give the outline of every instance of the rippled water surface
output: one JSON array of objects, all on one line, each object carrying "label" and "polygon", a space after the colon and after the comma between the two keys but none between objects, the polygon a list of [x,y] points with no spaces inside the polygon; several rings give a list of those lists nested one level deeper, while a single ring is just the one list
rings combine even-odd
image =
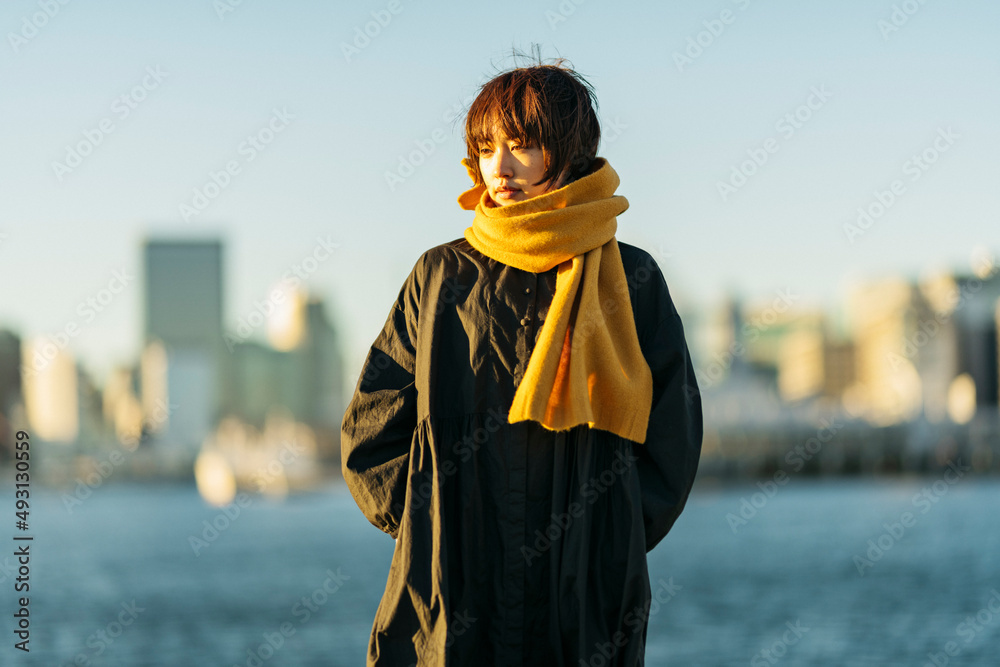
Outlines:
[{"label": "rippled water surface", "polygon": [[[929,478],[900,481],[790,482],[769,499],[754,484],[720,487],[702,482],[671,534],[650,555],[651,586],[667,600],[650,619],[647,665],[931,665],[928,652],[953,665],[1000,665],[1000,612],[1000,591],[1000,481],[963,479],[950,486]],[[3,628],[2,665],[256,665],[253,651],[264,665],[363,665],[368,635],[388,570],[394,542],[365,521],[342,484],[277,503],[254,497],[236,518],[224,520],[189,487],[118,484],[100,488],[70,513],[57,493],[36,492],[32,509],[31,654],[13,650],[13,547],[2,550]],[[14,514],[9,486],[0,500]],[[205,533],[205,521],[215,522],[224,530]],[[279,647],[269,655],[267,637]],[[205,541],[192,548],[192,535]]]}]

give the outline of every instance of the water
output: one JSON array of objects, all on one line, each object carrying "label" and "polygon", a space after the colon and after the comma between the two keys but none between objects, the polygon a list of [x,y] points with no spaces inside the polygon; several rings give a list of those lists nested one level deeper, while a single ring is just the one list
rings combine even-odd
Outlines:
[{"label": "water", "polygon": [[[702,482],[674,529],[650,555],[651,585],[666,601],[650,618],[647,665],[925,665],[930,651],[953,665],[1000,665],[1000,615],[989,610],[991,595],[1000,590],[1000,481],[963,479],[952,486],[929,479],[828,482],[793,480],[768,499],[753,485],[718,487]],[[191,488],[119,484],[99,488],[70,514],[56,492],[36,492],[32,509],[31,654],[12,649],[13,584],[8,571],[3,574],[1,665],[257,665],[248,651],[258,652],[264,666],[361,665],[393,550],[393,541],[366,522],[342,485],[278,503],[256,498],[196,555],[189,538],[202,535],[205,521],[227,524]],[[888,549],[861,574],[854,560],[880,539]],[[745,523],[732,528],[726,514],[738,516],[743,498],[762,506]],[[1,506],[14,508],[9,491],[0,496]],[[950,659],[944,652],[949,641],[961,652]],[[914,495],[926,487],[930,497],[914,504]],[[264,635],[280,646],[270,656]],[[906,511],[913,516],[907,527],[900,521]],[[992,606],[1000,612],[999,591]]]}]

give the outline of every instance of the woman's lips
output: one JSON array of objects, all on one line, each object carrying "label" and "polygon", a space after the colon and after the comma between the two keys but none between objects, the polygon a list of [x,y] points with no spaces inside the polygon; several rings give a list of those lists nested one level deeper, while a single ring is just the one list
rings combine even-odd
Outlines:
[{"label": "woman's lips", "polygon": [[506,187],[501,188],[497,188],[496,191],[497,196],[501,198],[509,198],[513,196],[521,190],[516,188]]}]

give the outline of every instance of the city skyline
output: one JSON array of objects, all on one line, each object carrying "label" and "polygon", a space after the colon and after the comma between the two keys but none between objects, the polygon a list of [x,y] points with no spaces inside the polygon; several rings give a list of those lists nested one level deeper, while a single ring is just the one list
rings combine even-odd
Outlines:
[{"label": "city skyline", "polygon": [[[916,276],[931,265],[962,269],[977,246],[993,250],[1000,198],[989,177],[1000,142],[1000,95],[995,82],[1000,50],[989,28],[1000,20],[1000,7],[982,0],[953,6],[850,1],[833,6],[740,0],[708,4],[513,3],[516,29],[493,34],[470,28],[490,22],[489,9],[463,3],[423,6],[369,2],[345,11],[315,1],[283,6],[243,4],[222,10],[196,0],[141,7],[106,0],[66,5],[36,21],[37,2],[18,0],[0,8],[7,46],[0,52],[1,140],[16,159],[0,165],[4,194],[0,210],[0,322],[27,335],[54,334],[79,317],[78,305],[107,288],[117,272],[138,275],[136,249],[146,236],[222,237],[229,247],[227,322],[239,320],[323,240],[333,248],[304,280],[327,299],[343,330],[349,373],[355,373],[407,273],[425,249],[460,237],[471,219],[454,200],[467,187],[461,119],[479,84],[498,69],[520,64],[509,54],[537,43],[543,59],[563,56],[595,86],[604,133],[600,151],[618,171],[630,207],[619,219],[618,239],[646,249],[658,260],[680,307],[716,303],[735,287],[747,297],[790,289],[833,308],[848,284],[882,274]],[[99,375],[134,352],[141,321],[137,291],[131,283],[82,328],[73,342]],[[425,38],[445,31],[453,36],[446,44]],[[593,26],[605,28],[600,45],[593,41]]]},{"label": "city skyline", "polygon": [[[1,416],[30,431],[41,441],[55,443],[48,481],[64,478],[74,455],[93,462],[123,450],[129,453],[128,475],[185,476],[194,461],[199,490],[215,503],[229,502],[238,486],[249,484],[255,462],[291,445],[309,452],[292,477],[282,477],[276,493],[320,480],[320,462],[335,462],[343,400],[354,378],[344,372],[338,327],[328,319],[323,301],[301,288],[301,280],[282,282],[256,312],[234,328],[224,326],[226,244],[220,239],[148,238],[142,247],[144,323],[141,354],[115,370],[106,383],[95,382],[80,359],[49,341],[20,340],[16,333],[0,327]],[[687,336],[706,419],[706,467],[713,475],[762,474],[790,447],[817,428],[840,434],[810,469],[828,474],[925,469],[955,445],[973,457],[976,470],[989,470],[1000,407],[1000,267],[991,253],[978,254],[969,271],[944,272],[915,281],[889,276],[856,286],[845,305],[848,323],[788,292],[752,304],[732,298],[715,308],[687,313]]]},{"label": "city skyline", "polygon": [[[936,275],[977,275],[977,270],[997,265],[998,255],[985,246],[978,246],[970,251],[968,264],[955,266],[929,264],[904,274],[882,272],[853,278],[842,285],[836,300],[831,303],[816,295],[789,289],[751,294],[733,289],[724,292],[710,302],[692,302],[668,281],[672,294],[692,337],[691,345],[696,354],[705,346],[703,321],[733,302],[746,309],[778,299],[787,303],[790,311],[804,314],[821,310],[834,328],[841,331],[847,326],[845,309],[851,290],[894,278],[915,286]],[[114,270],[107,284],[78,302],[74,315],[61,327],[51,332],[32,335],[20,330],[12,322],[0,320],[0,330],[10,331],[26,341],[38,337],[71,354],[98,384],[104,385],[118,368],[131,366],[139,359],[143,346],[143,319],[150,317],[149,304],[140,299],[134,306],[136,313],[135,338],[109,355],[91,357],[74,345],[88,325],[114,304],[116,297],[129,285],[141,290],[142,265],[135,269]],[[268,312],[286,310],[295,291],[330,304],[326,294],[312,289],[308,279],[322,261],[313,258],[317,253],[329,256],[332,246],[327,238],[317,237],[312,252],[306,255],[307,262],[294,263],[271,284],[269,291],[257,297],[244,313],[234,314],[230,305],[233,288],[226,276],[227,261],[222,259],[220,304],[221,312],[221,330],[218,343],[232,354],[236,344],[248,342],[282,350],[281,343],[269,333]],[[179,245],[205,243],[218,245],[222,258],[226,256],[228,246],[221,238],[208,235],[170,235],[146,236],[142,245],[155,244]],[[342,349],[348,367],[359,365],[367,351],[368,343],[360,350]],[[344,314],[333,305],[329,313],[333,325],[342,336],[345,329]],[[342,391],[352,391],[357,378],[348,371]],[[142,246],[134,253],[140,259]]]},{"label": "city skyline", "polygon": [[[331,246],[318,238],[311,261],[290,269],[249,312],[235,321],[223,314],[232,287],[226,279],[227,245],[221,238],[194,238],[147,237],[139,253],[143,257],[140,282],[144,323],[135,343],[137,353],[118,362],[105,379],[93,372],[88,359],[75,353],[71,341],[80,327],[74,321],[56,336],[28,338],[0,321],[0,330],[20,338],[23,351],[20,369],[22,377],[42,375],[52,363],[67,365],[62,375],[79,366],[102,392],[121,372],[145,374],[146,367],[158,369],[142,380],[143,404],[164,405],[168,385],[178,382],[206,398],[192,429],[204,435],[216,421],[211,415],[246,413],[247,399],[235,396],[248,384],[261,384],[261,369],[279,372],[271,357],[301,348],[309,331],[329,331],[329,368],[310,368],[309,386],[319,389],[321,396],[335,397],[351,392],[358,378],[344,369],[342,329],[337,312],[327,315],[322,297],[309,291],[305,271],[320,261],[314,256],[329,256]],[[812,371],[820,376],[802,380],[809,371],[781,367],[772,344],[755,343],[761,337],[780,342],[789,335],[809,331],[821,344],[855,345],[873,311],[881,318],[884,306],[865,306],[870,294],[897,294],[887,302],[899,315],[913,318],[905,328],[907,338],[888,341],[890,348],[881,347],[881,356],[911,357],[905,348],[909,338],[929,323],[947,322],[953,314],[965,319],[970,302],[978,320],[996,328],[1000,312],[991,289],[979,294],[981,284],[995,285],[999,266],[995,255],[980,247],[973,254],[968,269],[938,267],[937,273],[909,276],[880,275],[856,284],[833,309],[791,290],[748,297],[733,293],[713,304],[695,304],[682,311],[699,387],[709,391],[756,350],[767,349],[759,360],[786,376],[776,380],[783,399],[795,401],[797,390],[785,387],[804,383],[813,389],[802,391],[802,398],[821,392],[831,369]],[[120,289],[105,288],[82,309],[88,316],[131,280],[127,274],[116,274]],[[316,403],[296,410],[331,428],[337,420]],[[269,401],[289,399],[252,392],[254,420],[261,421]],[[301,393],[301,369],[283,379],[285,393]],[[230,374],[250,363],[258,365],[254,375],[239,381]],[[899,290],[911,291],[924,304],[909,303]],[[955,373],[949,365],[938,380],[947,384]],[[994,378],[1000,370],[990,365],[978,371]],[[855,365],[850,355],[840,364]],[[1000,349],[1000,340],[992,340],[993,350]],[[888,386],[884,378],[870,385]],[[977,380],[980,387],[995,381]]]}]

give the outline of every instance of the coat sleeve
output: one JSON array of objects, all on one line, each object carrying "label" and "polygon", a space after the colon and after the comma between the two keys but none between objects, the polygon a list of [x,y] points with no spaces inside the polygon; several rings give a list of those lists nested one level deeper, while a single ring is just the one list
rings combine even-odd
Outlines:
[{"label": "coat sleeve", "polygon": [[641,346],[651,370],[653,379],[653,394],[646,440],[643,446],[636,447],[646,539],[646,551],[651,551],[667,534],[686,504],[696,473],[701,451],[703,428],[701,400],[681,321],[672,301],[662,274],[654,267],[642,300],[645,325],[639,328]]},{"label": "coat sleeve", "polygon": [[354,393],[345,413],[341,429],[341,447],[342,473],[351,493],[365,517],[381,530],[396,539],[405,503],[407,477],[412,439],[417,423],[417,395],[415,382],[416,312],[417,301],[414,296],[412,273],[392,308],[383,328],[370,348]]}]

